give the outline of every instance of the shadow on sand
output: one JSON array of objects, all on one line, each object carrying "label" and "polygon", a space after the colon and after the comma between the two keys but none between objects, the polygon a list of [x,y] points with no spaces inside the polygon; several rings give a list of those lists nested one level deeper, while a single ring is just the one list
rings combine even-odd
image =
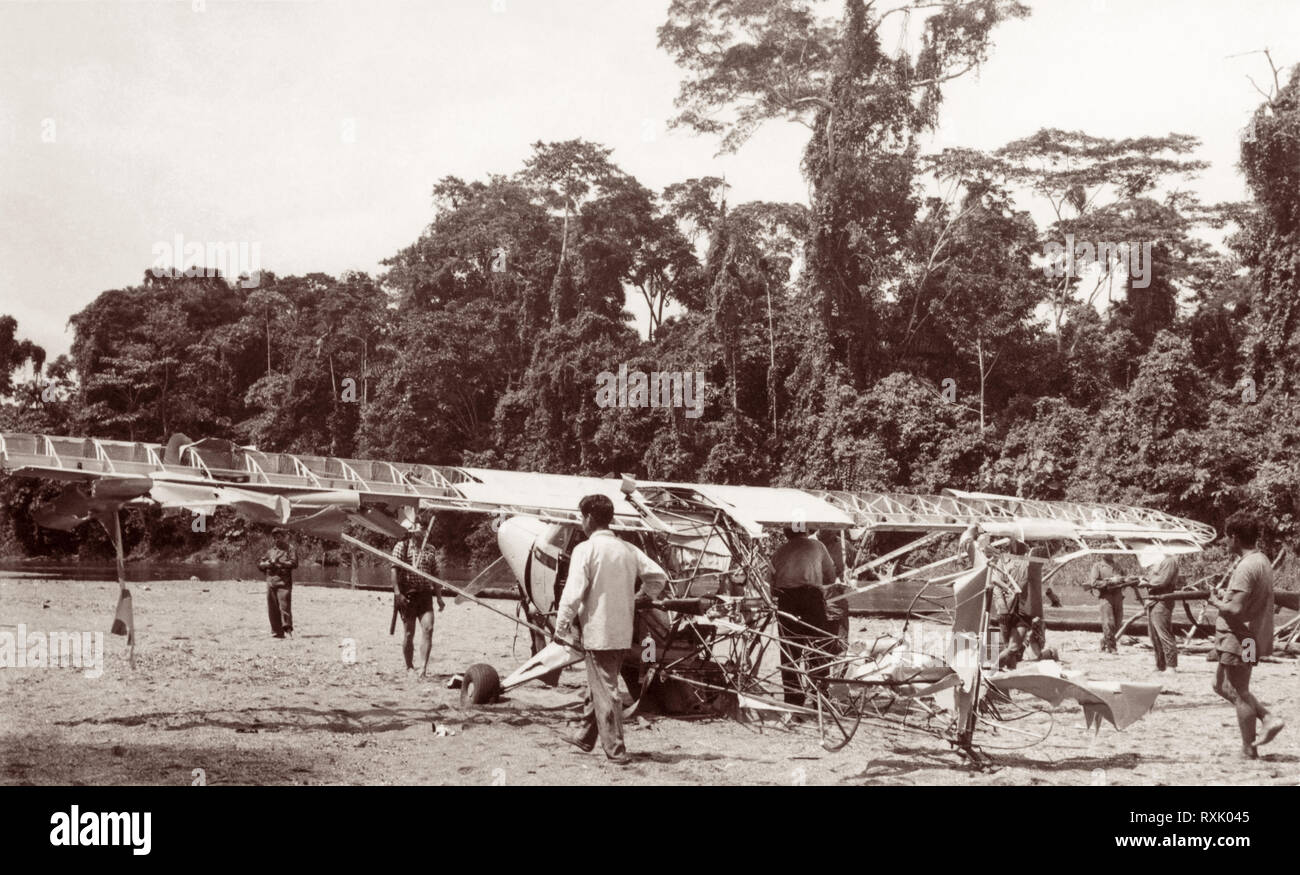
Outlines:
[{"label": "shadow on sand", "polygon": [[55,722],[56,726],[71,727],[102,725],[134,727],[139,726],[170,731],[180,731],[202,728],[222,728],[241,733],[261,733],[300,730],[323,731],[350,734],[369,734],[404,730],[417,725],[444,724],[452,726],[507,724],[516,726],[557,722],[557,712],[576,709],[572,704],[556,706],[526,705],[518,702],[465,710],[450,706],[395,708],[376,703],[357,709],[328,709],[299,706],[257,707],[234,710],[208,709],[189,711],[166,711]]},{"label": "shadow on sand", "polygon": [[21,740],[7,739],[0,742],[6,749],[0,760],[0,784],[33,786],[46,785],[93,786],[138,784],[167,785],[284,784],[338,780],[318,774],[319,764],[309,750],[285,744],[262,750],[233,749],[227,746],[141,744],[117,742],[67,744],[45,740],[28,745]]}]

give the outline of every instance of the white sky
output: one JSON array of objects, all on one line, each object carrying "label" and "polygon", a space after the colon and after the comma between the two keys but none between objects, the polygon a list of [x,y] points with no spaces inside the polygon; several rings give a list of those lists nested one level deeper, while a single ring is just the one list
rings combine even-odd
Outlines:
[{"label": "white sky", "polygon": [[[0,310],[19,319],[19,333],[45,346],[51,358],[69,348],[66,320],[103,290],[139,283],[162,241],[248,241],[260,244],[262,267],[286,274],[367,270],[414,240],[431,217],[430,187],[447,173],[470,179],[518,170],[533,141],[582,137],[612,147],[618,164],[654,190],[688,177],[726,174],[732,200],[807,200],[797,162],[808,131],[799,125],[773,123],[735,156],[715,160],[715,140],[666,130],[680,73],[655,40],[668,0],[454,0],[438,2],[207,2],[203,12],[188,2],[0,3]],[[1213,163],[1194,186],[1206,201],[1243,198],[1246,190],[1235,167],[1240,131],[1260,99],[1245,75],[1265,85],[1269,71],[1262,55],[1228,56],[1269,47],[1279,65],[1300,61],[1300,3],[1287,0],[1030,0],[1033,16],[998,29],[992,57],[979,73],[948,87],[936,144],[991,149],[1046,126],[1112,137],[1187,132],[1204,140],[1197,157]],[[55,143],[41,140],[52,118]]]}]

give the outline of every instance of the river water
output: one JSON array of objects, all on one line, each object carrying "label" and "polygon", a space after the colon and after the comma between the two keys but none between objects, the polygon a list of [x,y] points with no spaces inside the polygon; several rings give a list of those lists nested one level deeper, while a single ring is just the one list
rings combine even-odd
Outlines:
[{"label": "river water", "polygon": [[[252,563],[224,562],[194,563],[175,563],[128,560],[125,564],[125,575],[128,582],[196,579],[203,581],[234,580],[238,579],[263,580],[265,575]],[[4,562],[0,562],[0,576],[18,576],[39,578],[96,581],[117,581],[116,563]],[[312,585],[348,587],[352,585],[351,570],[348,566],[325,566],[304,564],[294,571],[294,582]],[[367,587],[391,588],[391,572],[386,567],[357,568],[357,584]]]},{"label": "river water", "polygon": [[[128,561],[125,565],[126,579],[131,582],[197,579],[203,581],[244,580],[263,580],[265,575],[252,563],[228,562],[191,563],[173,563],[149,561]],[[947,585],[931,587],[925,595],[940,604],[936,605],[915,599],[922,584],[901,582],[894,585],[851,597],[849,603],[852,612],[903,612],[913,605],[920,611],[951,605],[951,588]],[[99,581],[116,581],[116,565],[112,563],[0,562],[0,576],[17,576],[41,579],[61,579]],[[348,587],[353,585],[351,567],[304,564],[294,571],[294,583],[319,586]],[[361,567],[356,570],[356,585],[366,588],[390,589],[392,584],[390,568]],[[1094,607],[1097,601],[1080,586],[1059,586],[1054,589],[1064,605],[1074,607]],[[1132,601],[1132,593],[1126,593],[1126,600]]]}]

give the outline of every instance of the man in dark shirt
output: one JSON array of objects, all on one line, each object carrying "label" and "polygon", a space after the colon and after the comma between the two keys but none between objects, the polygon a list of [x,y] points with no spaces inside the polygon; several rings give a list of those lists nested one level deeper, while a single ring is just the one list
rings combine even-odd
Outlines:
[{"label": "man in dark shirt", "polygon": [[277,530],[274,535],[273,547],[258,561],[258,568],[267,574],[267,607],[273,638],[293,637],[293,626],[291,606],[292,584],[292,572],[298,565],[296,550],[289,543],[283,531]]},{"label": "man in dark shirt", "polygon": [[1232,574],[1225,594],[1211,593],[1211,600],[1219,609],[1215,632],[1215,644],[1218,660],[1214,691],[1235,706],[1242,742],[1242,757],[1257,760],[1256,720],[1260,720],[1263,733],[1257,744],[1268,744],[1284,727],[1284,721],[1268,710],[1250,691],[1249,685],[1254,663],[1272,653],[1274,600],[1272,567],[1265,555],[1256,548],[1260,526],[1254,517],[1244,512],[1238,512],[1229,519],[1225,528],[1232,552],[1241,557]]},{"label": "man in dark shirt", "polygon": [[1061,603],[1050,585],[1044,586],[1043,579],[1043,568],[1049,558],[1049,550],[1044,546],[1039,544],[1030,549],[1025,575],[1023,610],[1029,619],[1030,630],[1026,640],[1026,647],[1030,659],[1058,659],[1057,652],[1046,644],[1045,615],[1043,603],[1044,598],[1054,607],[1061,608]]},{"label": "man in dark shirt", "polygon": [[[1023,580],[1018,567],[1020,556],[1003,554],[1000,550],[991,550],[985,555],[988,560],[988,585],[991,589],[991,598],[989,608],[990,629],[988,646],[993,646],[991,629],[996,626],[1001,640],[1000,652],[995,655],[997,668],[1014,668],[1022,657],[1024,648],[1024,638],[1028,631],[1028,619],[1020,612]],[[1013,543],[1009,549],[1016,549]]]},{"label": "man in dark shirt", "polygon": [[[1148,599],[1146,603],[1148,630],[1155,657],[1156,671],[1168,674],[1176,673],[1178,658],[1177,642],[1173,631],[1172,602],[1166,600]],[[1148,584],[1148,596],[1167,595],[1177,589],[1180,582],[1178,559],[1175,554],[1167,554],[1159,564]]]},{"label": "man in dark shirt", "polygon": [[819,678],[825,658],[812,650],[826,650],[828,621],[826,615],[825,588],[836,581],[834,561],[824,544],[807,532],[800,532],[788,527],[785,531],[787,541],[773,555],[772,589],[780,615],[778,619],[781,642],[780,651],[782,680],[785,702],[797,706],[804,705],[805,696],[801,682],[801,665],[811,675]]},{"label": "man in dark shirt", "polygon": [[1089,571],[1088,588],[1098,597],[1102,639],[1100,648],[1102,653],[1117,653],[1116,632],[1123,619],[1123,588],[1118,583],[1119,573],[1108,557],[1101,555]]},{"label": "man in dark shirt", "polygon": [[[1043,564],[1049,552],[1042,546],[1036,546],[1031,550],[1027,542],[1013,541],[1009,547],[1009,555],[1004,555],[997,564],[1014,581],[1019,593],[1014,595],[998,592],[994,593],[991,619],[996,619],[1002,640],[1002,651],[997,656],[997,668],[1014,668],[1023,659],[1057,659],[1056,651],[1048,649],[1043,620]],[[1049,587],[1046,594],[1055,607],[1062,605]]]},{"label": "man in dark shirt", "polygon": [[834,567],[834,579],[825,589],[823,593],[826,601],[826,630],[831,638],[827,642],[827,648],[831,654],[838,656],[846,652],[850,632],[848,602],[844,596],[848,593],[850,588],[843,580],[846,563],[842,533],[833,530],[818,531],[817,539],[824,545],[831,556]]},{"label": "man in dark shirt", "polygon": [[[428,663],[431,653],[435,616],[433,605],[435,598],[440,612],[446,607],[438,586],[428,579],[395,565],[392,570],[395,608],[402,618],[403,628],[402,652],[408,670],[414,670],[414,641],[417,622],[420,628],[420,654],[422,666],[420,678],[426,677]],[[416,525],[412,521],[403,537],[397,541],[392,552],[393,558],[433,575],[437,575],[437,565],[432,550],[422,549],[414,543],[412,535]]]}]

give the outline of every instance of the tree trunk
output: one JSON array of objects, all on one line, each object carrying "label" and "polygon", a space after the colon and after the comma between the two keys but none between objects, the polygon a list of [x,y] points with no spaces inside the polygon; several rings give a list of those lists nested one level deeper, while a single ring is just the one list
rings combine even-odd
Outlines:
[{"label": "tree trunk", "polygon": [[565,207],[565,212],[562,230],[562,246],[560,256],[560,263],[563,264],[567,254],[567,236],[569,224],[569,205],[566,198]]},{"label": "tree trunk", "polygon": [[770,283],[764,276],[764,284],[766,296],[768,321],[769,325],[769,368],[767,380],[772,420],[772,435],[775,439],[777,433],[777,403],[775,387],[773,379],[775,372],[774,341],[774,333]]}]

